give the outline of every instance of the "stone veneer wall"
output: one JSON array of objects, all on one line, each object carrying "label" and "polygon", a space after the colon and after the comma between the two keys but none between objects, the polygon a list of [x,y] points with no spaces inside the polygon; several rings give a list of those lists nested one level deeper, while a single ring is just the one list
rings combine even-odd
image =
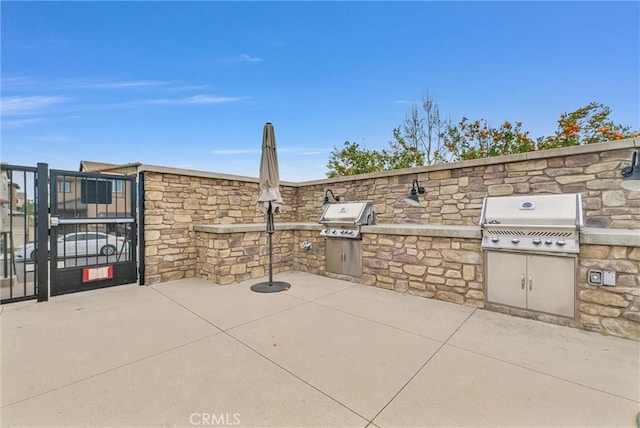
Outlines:
[{"label": "stone veneer wall", "polygon": [[[252,232],[213,234],[197,231],[196,246],[198,250],[197,261],[197,268],[198,276],[218,284],[228,284],[261,277],[268,275],[269,254],[268,249],[268,238],[264,232]],[[273,273],[291,270],[294,264],[293,248],[294,238],[294,231],[279,231],[273,234]]]},{"label": "stone veneer wall", "polygon": [[[478,225],[483,199],[487,196],[503,196],[523,194],[568,193],[582,193],[585,222],[586,226],[604,228],[636,228],[640,222],[640,192],[630,192],[620,188],[622,166],[629,164],[633,150],[640,146],[640,138],[621,141],[565,148],[485,159],[422,167],[398,171],[391,171],[300,184],[297,212],[298,221],[316,221],[320,216],[325,189],[330,189],[345,202],[367,200],[373,202],[378,223],[423,223],[453,225]],[[408,194],[414,179],[418,179],[421,186],[425,187],[426,193],[419,196],[421,203],[419,207],[410,206],[402,200]]]},{"label": "stone veneer wall", "polygon": [[362,283],[422,296],[477,307],[484,307],[483,274],[480,247],[480,240],[442,237],[386,235],[378,234],[364,234],[363,239],[363,270]]},{"label": "stone veneer wall", "polygon": [[[614,335],[640,340],[640,247],[609,246],[599,245],[582,245],[579,261],[578,306],[579,316],[578,320],[585,329],[609,333]],[[588,285],[586,280],[588,269],[610,270],[616,273],[616,287],[599,287]]]},{"label": "stone veneer wall", "polygon": [[[199,224],[239,224],[264,222],[264,215],[256,209],[255,201],[258,191],[257,179],[233,177],[202,172],[190,172],[160,167],[147,167],[152,170],[144,170],[144,195],[145,283],[149,284],[195,276],[197,269],[196,233],[192,227]],[[282,207],[282,213],[278,215],[279,221],[290,221],[296,218],[295,205],[297,191],[295,187],[283,185],[281,191],[285,203]]]}]

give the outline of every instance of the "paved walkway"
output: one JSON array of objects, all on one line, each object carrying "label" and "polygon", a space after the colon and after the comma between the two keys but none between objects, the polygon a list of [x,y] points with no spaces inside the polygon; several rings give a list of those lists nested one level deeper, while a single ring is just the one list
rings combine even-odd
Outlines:
[{"label": "paved walkway", "polygon": [[1,426],[320,426],[324,427],[473,426],[526,426],[635,427],[640,404],[639,343],[528,320],[298,272],[288,272],[275,277],[293,284],[288,292],[265,294],[251,292],[248,283],[220,287],[195,278],[147,287],[131,285],[53,298],[47,303],[21,303],[1,307]]}]

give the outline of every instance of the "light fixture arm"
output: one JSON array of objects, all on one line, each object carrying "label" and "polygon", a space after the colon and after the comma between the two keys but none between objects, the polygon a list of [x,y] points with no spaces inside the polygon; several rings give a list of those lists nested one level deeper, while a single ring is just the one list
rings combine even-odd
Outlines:
[{"label": "light fixture arm", "polygon": [[325,192],[325,194],[323,202],[323,207],[330,204],[329,198],[328,194],[329,195],[330,193],[335,202],[339,202],[340,200],[340,196],[334,194],[332,190],[331,189],[327,189]]},{"label": "light fixture arm", "polygon": [[418,180],[416,179],[414,179],[412,185],[412,192],[414,189],[416,190],[418,194],[424,194],[425,192],[425,188],[420,186]]},{"label": "light fixture arm", "polygon": [[638,153],[639,152],[634,152],[632,156],[632,161],[630,166],[624,167],[621,171],[621,175],[626,178],[631,176],[633,173],[634,169],[635,169],[640,166],[637,161]]},{"label": "light fixture arm", "polygon": [[331,189],[327,189],[325,192],[325,200],[326,198],[328,202],[328,194],[331,194],[332,198],[337,202],[341,201],[340,200],[340,196],[336,196]]}]

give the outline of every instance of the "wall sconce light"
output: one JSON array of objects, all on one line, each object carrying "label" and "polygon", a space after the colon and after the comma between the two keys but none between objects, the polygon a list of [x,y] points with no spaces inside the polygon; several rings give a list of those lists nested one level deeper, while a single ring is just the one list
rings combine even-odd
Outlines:
[{"label": "wall sconce light", "polygon": [[418,181],[419,180],[415,179],[412,184],[412,188],[410,193],[404,200],[411,205],[415,206],[419,206],[419,203],[418,194],[424,194],[425,192],[425,188],[420,186]]},{"label": "wall sconce light", "polygon": [[622,188],[633,191],[640,191],[640,152],[637,151],[633,153],[632,158],[631,165],[622,169],[620,174],[626,179],[620,184]]},{"label": "wall sconce light", "polygon": [[335,202],[339,202],[340,200],[340,196],[334,195],[334,194],[331,189],[327,189],[325,192],[325,194],[323,204],[323,208],[330,204],[328,195],[331,194]]}]

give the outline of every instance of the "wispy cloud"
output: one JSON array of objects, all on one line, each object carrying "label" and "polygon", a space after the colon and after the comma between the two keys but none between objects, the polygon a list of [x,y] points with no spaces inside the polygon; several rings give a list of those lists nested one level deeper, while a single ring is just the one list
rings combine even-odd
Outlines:
[{"label": "wispy cloud", "polygon": [[129,81],[95,81],[93,82],[89,81],[81,82],[83,81],[71,82],[65,84],[69,87],[77,89],[124,89],[135,88],[156,87],[169,85],[172,82],[151,80],[133,80]]},{"label": "wispy cloud", "polygon": [[35,79],[31,76],[1,76],[0,82],[4,91],[19,90],[24,90],[33,88],[35,84]]},{"label": "wispy cloud", "polygon": [[404,100],[394,100],[393,103],[396,104],[409,104],[413,105],[415,104],[419,104],[419,102],[418,101]]},{"label": "wispy cloud", "polygon": [[227,66],[235,64],[246,63],[256,63],[261,62],[264,60],[261,58],[242,53],[234,56],[220,59],[215,62],[220,65]]},{"label": "wispy cloud", "polygon": [[218,96],[204,95],[197,95],[183,98],[167,99],[157,99],[144,101],[143,103],[169,105],[187,105],[210,104],[215,104],[237,102],[246,99],[246,97]]},{"label": "wispy cloud", "polygon": [[3,117],[2,123],[2,127],[6,129],[12,129],[19,128],[37,123],[45,122],[47,119],[36,117],[37,118],[19,119],[15,119],[5,120]]},{"label": "wispy cloud", "polygon": [[249,62],[261,62],[262,60],[262,58],[254,57],[251,56],[246,54],[241,54],[239,55],[239,59],[240,61]]},{"label": "wispy cloud", "polygon": [[209,152],[209,153],[219,155],[232,155],[251,154],[255,154],[260,153],[260,149],[214,149]]},{"label": "wispy cloud", "polygon": [[10,97],[1,97],[1,108],[2,114],[7,116],[32,114],[52,106],[68,102],[70,99],[64,96],[10,96]]},{"label": "wispy cloud", "polygon": [[[277,149],[278,153],[288,153],[296,155],[305,156],[317,155],[322,154],[328,153],[331,149],[311,149],[303,147],[294,147],[284,146]],[[211,154],[222,155],[235,155],[256,154],[261,152],[261,149],[215,149],[210,151]]]}]

